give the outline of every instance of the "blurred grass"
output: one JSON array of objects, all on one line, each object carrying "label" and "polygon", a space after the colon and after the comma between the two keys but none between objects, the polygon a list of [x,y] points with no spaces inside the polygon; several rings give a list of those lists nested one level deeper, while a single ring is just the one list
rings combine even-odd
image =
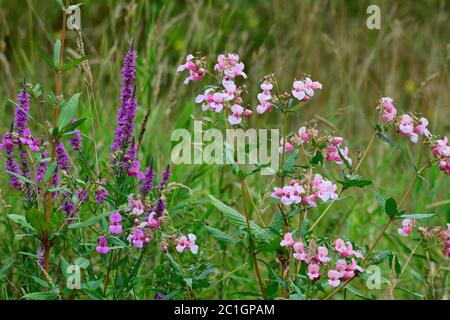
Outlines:
[{"label": "blurred grass", "polygon": [[[176,67],[188,53],[203,52],[212,60],[223,51],[236,51],[245,63],[249,78],[247,84],[249,103],[255,109],[259,80],[266,74],[274,72],[283,88],[289,89],[293,79],[307,73],[323,83],[324,88],[314,101],[291,118],[290,129],[295,130],[314,117],[324,128],[328,126],[321,119],[326,118],[348,142],[353,156],[368,143],[377,99],[383,95],[392,96],[400,110],[420,112],[430,119],[432,132],[450,135],[450,33],[449,29],[450,1],[289,1],[86,1],[81,7],[81,28],[94,79],[94,98],[88,99],[82,72],[75,71],[64,77],[64,94],[67,98],[76,92],[83,92],[81,113],[92,120],[83,126],[83,133],[96,143],[99,159],[107,159],[119,97],[121,58],[135,36],[138,53],[138,125],[148,108],[152,109],[141,153],[147,164],[153,155],[161,169],[170,159],[170,133],[175,128],[185,127],[192,129],[192,114],[199,118],[200,110],[192,101],[200,86],[182,86],[183,77],[176,73]],[[24,76],[31,83],[41,83],[44,91],[42,104],[32,106],[32,114],[43,124],[51,108],[46,97],[53,89],[53,76],[37,52],[37,45],[49,50],[60,29],[60,14],[54,1],[37,2],[29,0],[19,6],[15,1],[0,0],[0,130],[5,133],[13,116],[15,93]],[[401,139],[393,138],[403,144],[403,149],[394,149],[381,142],[371,151],[362,172],[375,180],[375,186],[368,191],[353,191],[335,206],[318,232],[331,238],[344,236],[364,245],[371,244],[384,219],[373,193],[374,189],[387,196],[400,197],[414,171],[410,163],[414,163],[417,150]],[[211,239],[204,257],[220,267],[214,276],[213,285],[201,293],[204,298],[236,298],[232,292],[256,290],[250,266],[242,264],[243,259],[238,249],[215,250],[218,244]],[[173,180],[186,184],[199,195],[213,193],[229,204],[240,203],[238,190],[228,172],[205,166],[180,166],[175,169]],[[433,169],[426,177],[428,182],[417,182],[406,208],[418,212],[428,212],[427,206],[449,199],[449,179]],[[212,208],[184,195],[178,195],[182,199],[172,204],[175,212],[193,215],[201,239],[209,236],[201,227],[205,221],[215,226],[227,227]],[[415,258],[404,285],[431,298],[429,262]],[[367,30],[366,25],[366,7],[371,4],[379,4],[382,14],[382,30]],[[17,194],[9,191],[4,174],[0,178],[1,198],[5,203],[0,210],[10,212],[18,202]],[[255,177],[249,186],[258,200],[269,187],[267,178]],[[259,118],[253,117],[249,125],[256,127],[275,127],[281,122],[274,116]],[[432,207],[441,216],[434,221],[442,224],[450,219],[450,204],[445,203]],[[68,31],[65,55],[75,58],[76,34]],[[408,252],[397,244],[384,239],[378,248],[387,248],[400,252],[400,259],[406,259]],[[269,208],[263,219],[269,224],[274,212]],[[396,290],[396,297],[415,298],[406,292]],[[355,282],[358,290],[365,291],[363,281]],[[0,236],[3,247],[12,238]],[[91,113],[95,106],[99,116],[98,122]],[[386,264],[383,276],[388,277]],[[312,214],[316,217],[320,211],[314,210]],[[383,297],[384,291],[375,293]],[[2,255],[12,254],[1,250]],[[3,213],[0,221],[6,221]],[[340,177],[336,170],[334,178]]]}]

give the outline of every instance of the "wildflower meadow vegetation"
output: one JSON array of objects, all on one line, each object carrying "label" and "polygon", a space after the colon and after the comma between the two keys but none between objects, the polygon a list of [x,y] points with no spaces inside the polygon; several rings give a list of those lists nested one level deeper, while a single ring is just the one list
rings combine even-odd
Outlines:
[{"label": "wildflower meadow vegetation", "polygon": [[[447,299],[449,292],[450,222],[450,81],[449,2],[377,1],[381,9],[381,29],[366,28],[367,1],[226,1],[87,1],[80,5],[61,0],[45,2],[23,1],[22,6],[4,0],[0,7],[1,144],[0,209],[0,299],[159,299],[288,299],[292,300],[335,299]],[[176,161],[174,132],[194,133],[194,122],[199,122],[202,141],[182,146],[183,156],[211,147],[205,135],[214,132],[217,164],[200,161]],[[242,159],[230,135],[267,129],[273,133],[254,145],[244,141]],[[250,152],[270,146],[277,165],[249,157]]]}]

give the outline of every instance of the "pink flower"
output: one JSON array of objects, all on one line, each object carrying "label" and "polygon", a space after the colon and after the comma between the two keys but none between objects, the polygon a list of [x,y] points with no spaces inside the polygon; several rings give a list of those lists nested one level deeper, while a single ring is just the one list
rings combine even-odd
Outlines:
[{"label": "pink flower", "polygon": [[284,146],[284,150],[286,153],[290,153],[294,151],[295,147],[289,142],[287,140],[284,144],[284,140],[282,137],[280,140],[280,145],[279,150],[278,150],[280,154],[283,153],[283,144]]},{"label": "pink flower", "polygon": [[337,193],[335,191],[337,190],[337,186],[330,181],[325,179],[319,174],[315,174],[314,178],[311,182],[311,185],[313,190],[316,194],[318,198],[325,202],[331,199],[335,201],[338,197]]},{"label": "pink flower", "polygon": [[222,82],[222,84],[225,89],[226,96],[225,97],[226,101],[231,100],[235,98],[237,88],[233,80],[229,80],[223,79]]},{"label": "pink flower", "polygon": [[351,264],[348,264],[346,268],[347,271],[353,271],[364,272],[364,269],[360,266],[358,265],[356,260],[353,258],[352,257]]},{"label": "pink flower", "polygon": [[317,81],[313,82],[310,78],[306,78],[305,81],[298,80],[294,81],[292,93],[295,98],[301,101],[308,101],[313,95],[314,97],[314,90],[322,89],[322,85],[318,82]]},{"label": "pink flower", "polygon": [[134,200],[134,194],[130,194],[128,197],[128,208],[131,212],[132,215],[134,215],[138,216],[144,213],[144,207],[141,200],[140,199],[136,200]]},{"label": "pink flower", "polygon": [[382,115],[382,120],[385,122],[389,122],[393,121],[397,113],[397,111],[393,104],[393,99],[389,97],[385,97],[381,98],[381,107],[383,112]]},{"label": "pink flower", "polygon": [[330,286],[335,287],[339,286],[340,282],[341,282],[340,279],[342,276],[343,275],[339,272],[335,270],[329,270],[328,273],[328,279],[329,277],[328,283]]},{"label": "pink flower", "polygon": [[293,245],[293,248],[295,252],[293,255],[294,258],[301,261],[306,261],[308,260],[308,256],[306,252],[305,253],[304,245],[302,242],[298,242]]},{"label": "pink flower", "polygon": [[427,137],[427,138],[431,138],[431,134],[427,127],[429,123],[427,119],[423,117],[422,116],[419,120],[419,124],[415,126],[414,131],[417,134],[423,135]]},{"label": "pink flower", "polygon": [[308,266],[307,271],[308,271],[307,273],[310,279],[310,280],[314,280],[319,278],[320,276],[320,269],[319,265],[314,263],[310,263]]},{"label": "pink flower", "polygon": [[353,248],[351,242],[349,242],[345,243],[342,239],[337,239],[335,243],[335,251],[339,253],[340,253],[341,257],[343,258],[353,256],[360,258],[364,258],[363,257],[359,252],[353,250]]},{"label": "pink flower", "polygon": [[194,254],[198,254],[198,247],[195,243],[196,239],[196,237],[194,234],[190,233],[187,237],[183,235],[182,235],[178,238],[177,243],[176,250],[181,253],[185,250],[188,249]]},{"label": "pink flower", "polygon": [[188,84],[190,80],[195,81],[200,81],[203,77],[205,74],[205,69],[199,66],[193,61],[195,57],[191,54],[189,54],[186,58],[186,62],[178,67],[177,72],[181,72],[185,70],[189,70],[189,76],[184,80],[184,84],[187,85]]},{"label": "pink flower", "polygon": [[210,110],[218,113],[222,111],[223,110],[224,102],[229,98],[228,94],[220,92],[214,92],[214,90],[210,88],[211,89],[206,89],[203,95],[199,95],[195,98],[195,102],[198,103],[202,103],[202,111],[205,111]]},{"label": "pink flower", "polygon": [[413,119],[407,114],[403,114],[401,117],[398,129],[398,132],[402,135],[410,138],[411,142],[416,143],[418,142],[418,134],[414,132],[414,128]]},{"label": "pink flower", "polygon": [[111,214],[109,218],[110,222],[109,231],[113,234],[118,234],[122,233],[122,227],[121,223],[122,217],[119,212],[115,212]]},{"label": "pink flower", "polygon": [[241,123],[242,119],[242,117],[246,117],[251,116],[252,113],[251,110],[247,109],[245,109],[241,106],[237,104],[234,104],[231,108],[231,114],[228,118],[228,120],[230,124],[235,125]]},{"label": "pink flower", "polygon": [[133,231],[133,233],[128,236],[128,241],[132,243],[135,247],[140,249],[143,248],[144,244],[149,242],[150,240],[140,228],[134,228]]},{"label": "pink flower", "polygon": [[247,76],[244,71],[244,64],[239,61],[239,55],[232,53],[228,53],[226,54],[222,54],[218,56],[217,60],[217,64],[213,67],[216,72],[222,72],[225,79],[233,79],[237,76],[241,76],[245,79]]},{"label": "pink flower", "polygon": [[293,247],[295,243],[295,242],[292,236],[292,233],[286,233],[284,236],[283,240],[280,242],[280,246],[285,247]]},{"label": "pink flower", "polygon": [[328,257],[328,250],[327,248],[323,246],[319,246],[317,249],[317,259],[322,263],[326,263],[330,261],[331,259],[332,258]]},{"label": "pink flower", "polygon": [[436,156],[450,157],[450,146],[447,146],[448,140],[447,136],[442,139],[440,139],[436,141],[436,143],[433,148],[433,154]]},{"label": "pink flower", "polygon": [[103,236],[102,235],[99,239],[99,245],[96,246],[96,251],[102,254],[106,254],[108,253],[110,249],[107,245],[107,238]]},{"label": "pink flower", "polygon": [[398,234],[404,237],[405,237],[409,236],[412,232],[413,228],[415,224],[415,221],[410,219],[404,219],[402,222],[402,228],[399,228],[398,230]]},{"label": "pink flower", "polygon": [[331,140],[330,144],[325,150],[325,159],[328,161],[333,161],[340,165],[342,165],[344,162],[340,155],[351,165],[352,164],[352,160],[348,157],[348,153],[349,151],[347,147],[343,148],[340,148],[341,142],[342,144],[343,138],[341,137],[332,137]]},{"label": "pink flower", "polygon": [[135,176],[139,179],[141,180],[144,178],[144,174],[140,171],[140,163],[138,160],[134,160],[131,168],[127,171],[128,176]]},{"label": "pink flower", "polygon": [[275,187],[273,192],[272,194],[272,198],[281,200],[283,204],[288,206],[294,203],[298,205],[301,201],[301,197],[300,195],[305,192],[304,188],[299,184],[297,183],[292,186],[291,185],[285,186],[282,188]]},{"label": "pink flower", "polygon": [[262,114],[267,111],[271,111],[273,106],[268,100],[272,99],[271,91],[273,87],[272,83],[265,81],[260,85],[260,86],[263,91],[257,95],[258,101],[259,101],[259,105],[257,106],[256,110],[258,114]]},{"label": "pink flower", "polygon": [[308,133],[306,127],[301,127],[298,131],[297,135],[298,135],[301,144],[302,143],[309,143],[311,140],[311,138]]}]

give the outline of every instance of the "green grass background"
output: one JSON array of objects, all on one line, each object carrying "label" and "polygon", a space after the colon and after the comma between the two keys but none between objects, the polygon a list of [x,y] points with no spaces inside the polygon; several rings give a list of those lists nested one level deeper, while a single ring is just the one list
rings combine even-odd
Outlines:
[{"label": "green grass background", "polygon": [[[146,164],[153,155],[160,169],[170,161],[170,134],[174,128],[192,128],[192,119],[201,117],[200,109],[192,100],[202,87],[182,84],[185,75],[176,74],[176,68],[188,53],[202,52],[213,61],[219,52],[230,51],[238,53],[246,65],[248,102],[255,109],[259,80],[266,74],[275,73],[280,83],[288,90],[294,78],[308,72],[325,87],[314,100],[290,118],[289,129],[295,130],[311,119],[347,139],[353,158],[368,142],[374,122],[377,99],[381,96],[392,96],[399,111],[421,112],[430,120],[432,133],[450,135],[450,1],[299,1],[85,1],[81,7],[81,29],[94,80],[94,95],[89,97],[85,87],[83,74],[77,70],[64,75],[63,91],[66,98],[77,92],[83,93],[79,117],[90,117],[81,129],[85,137],[84,148],[92,160],[108,158],[119,97],[121,59],[135,36],[138,55],[137,93],[139,104],[137,122],[138,129],[147,108],[152,109],[140,156]],[[210,285],[198,291],[200,298],[246,298],[238,292],[257,292],[257,286],[249,259],[240,248],[220,244],[202,227],[206,223],[233,234],[237,233],[205,199],[208,193],[241,210],[239,186],[227,168],[198,166],[176,166],[172,180],[188,185],[194,192],[192,197],[179,191],[171,204],[172,215],[179,225],[187,221],[186,230],[193,230],[198,235],[202,259],[215,266]],[[43,88],[42,103],[32,105],[32,115],[41,123],[48,121],[51,108],[47,96],[55,88],[53,75],[37,51],[37,45],[50,51],[60,29],[60,13],[54,1],[20,1],[0,0],[0,130],[5,133],[13,117],[16,90],[24,77],[33,84],[40,83]],[[349,238],[360,245],[370,245],[386,219],[374,196],[374,189],[386,196],[399,198],[409,182],[418,150],[405,139],[393,134],[393,139],[401,144],[402,148],[393,148],[379,140],[361,169],[364,176],[374,178],[374,185],[362,191],[353,190],[333,208],[317,231],[320,236]],[[448,267],[435,249],[436,262],[423,251],[414,257],[399,286],[420,295],[395,289],[395,298],[440,298],[446,295]],[[443,225],[450,217],[449,178],[433,168],[414,188],[404,208],[412,212],[432,212],[440,214],[429,223]],[[6,220],[6,213],[22,213],[19,195],[10,190],[4,173],[0,178],[0,266],[9,257],[24,259],[18,252],[32,248],[28,244],[14,240],[14,235]],[[276,210],[263,196],[272,184],[270,178],[257,176],[249,181],[250,190],[264,210],[263,219],[269,224]],[[404,245],[395,239],[396,226],[392,226],[377,249],[392,249],[403,263],[413,244],[403,240]],[[137,298],[151,298],[154,293],[148,288],[157,259],[151,253],[146,256]],[[381,7],[382,30],[368,30],[366,9],[372,3]],[[280,127],[281,121],[275,113],[265,117],[253,117],[247,124],[253,127]],[[68,31],[65,54],[68,59],[76,56],[76,33]],[[14,273],[1,286],[26,286],[29,281]],[[366,295],[369,291],[362,280],[355,280],[352,286]],[[371,291],[377,297],[385,299],[388,285],[383,283],[382,289]],[[382,276],[389,280],[390,267],[386,261],[382,265]],[[323,206],[311,211],[312,218],[318,217]],[[340,172],[328,173],[332,179],[340,178]],[[269,262],[271,256],[262,254],[261,258]],[[348,292],[347,298],[358,298],[356,294]],[[269,279],[267,269],[263,267],[264,278]],[[20,298],[21,293],[12,291],[12,296]],[[95,142],[97,155],[93,151]]]}]

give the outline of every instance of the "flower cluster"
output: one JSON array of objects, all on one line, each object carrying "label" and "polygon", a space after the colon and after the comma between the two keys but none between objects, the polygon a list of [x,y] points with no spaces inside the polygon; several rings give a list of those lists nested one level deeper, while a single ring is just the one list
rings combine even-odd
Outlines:
[{"label": "flower cluster", "polygon": [[189,249],[193,254],[197,254],[198,252],[198,247],[195,242],[196,242],[196,237],[193,233],[189,233],[187,237],[185,235],[181,235],[177,240],[177,244],[176,249],[179,253],[181,253],[185,250]]},{"label": "flower cluster", "polygon": [[412,219],[404,219],[402,222],[402,228],[400,228],[397,230],[399,235],[405,237],[409,236],[412,232],[415,225],[416,225],[416,221]]},{"label": "flower cluster", "polygon": [[272,99],[272,95],[271,91],[273,88],[273,84],[269,81],[266,80],[261,83],[260,87],[262,90],[262,92],[258,93],[257,98],[259,102],[259,104],[256,109],[256,110],[258,114],[262,114],[266,112],[267,111],[271,111],[273,107],[273,104],[269,101]]},{"label": "flower cluster", "polygon": [[433,147],[432,151],[434,155],[439,162],[438,166],[440,170],[442,170],[445,174],[450,175],[450,146],[447,145],[448,141],[447,137],[442,138],[444,139],[440,139],[436,141]]},{"label": "flower cluster", "polygon": [[350,159],[348,155],[349,151],[347,147],[342,148],[341,145],[343,141],[343,137],[332,137],[331,136],[329,145],[326,147],[324,157],[327,161],[332,161],[340,165],[344,164],[344,159],[351,167],[352,163],[351,157]]},{"label": "flower cluster", "polygon": [[315,174],[309,183],[306,178],[300,181],[296,180],[292,180],[289,184],[281,188],[275,186],[272,198],[279,200],[285,205],[290,206],[288,205],[296,204],[307,205],[311,207],[316,207],[318,198],[324,202],[331,200],[335,200],[339,197],[336,192],[337,186],[330,181],[324,178],[319,174]]},{"label": "flower cluster", "polygon": [[292,94],[297,100],[305,102],[310,100],[314,95],[315,90],[319,90],[323,88],[321,83],[316,81],[312,81],[309,77],[307,77],[303,80],[297,80],[293,82],[293,85]]},{"label": "flower cluster", "polygon": [[314,281],[318,280],[325,271],[321,271],[321,269],[329,269],[327,273],[329,285],[335,287],[339,285],[342,279],[345,281],[354,278],[358,272],[362,272],[365,270],[360,266],[359,266],[355,258],[359,259],[363,258],[362,254],[355,250],[350,242],[345,242],[341,239],[335,240],[334,251],[337,256],[334,269],[330,269],[330,262],[333,258],[329,256],[329,249],[325,246],[316,246],[315,244],[311,246],[311,241],[308,246],[302,241],[294,241],[292,233],[285,233],[283,240],[279,243],[283,247],[287,247],[293,249],[293,257],[298,260],[307,264],[307,274],[310,280]]},{"label": "flower cluster", "polygon": [[191,81],[200,81],[203,77],[205,75],[206,71],[202,65],[203,65],[202,61],[201,59],[197,59],[191,54],[189,54],[186,58],[186,62],[178,67],[177,72],[181,72],[186,70],[189,72],[189,76],[184,80],[184,84],[186,85]]},{"label": "flower cluster", "polygon": [[450,257],[450,224],[447,224],[447,229],[443,231],[439,234],[440,238],[444,240],[444,245],[443,254],[449,257]]}]

